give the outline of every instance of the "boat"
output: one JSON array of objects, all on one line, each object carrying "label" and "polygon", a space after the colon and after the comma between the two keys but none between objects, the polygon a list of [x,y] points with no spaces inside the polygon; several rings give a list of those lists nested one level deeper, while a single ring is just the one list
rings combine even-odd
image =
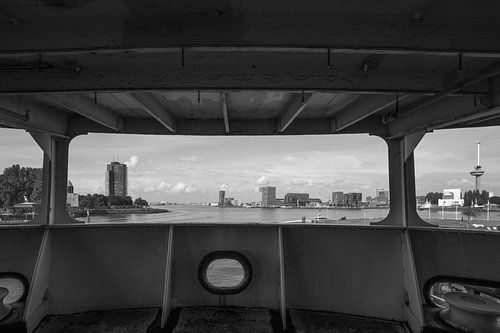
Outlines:
[{"label": "boat", "polygon": [[[0,321],[0,331],[56,333],[82,330],[128,332],[359,332],[369,327],[381,332],[498,332],[498,304],[481,295],[499,299],[500,267],[496,254],[500,253],[500,233],[486,229],[445,229],[422,220],[416,211],[414,151],[424,137],[433,131],[500,126],[500,38],[500,1],[481,1],[480,5],[465,0],[445,1],[286,1],[155,1],[149,4],[139,0],[45,0],[1,2],[0,54],[0,128],[26,130],[43,154],[42,195],[38,215],[28,223],[0,226],[0,286],[15,280],[22,292],[12,302],[9,315]],[[221,136],[236,144],[235,136],[266,137],[323,135],[327,141],[334,135],[364,134],[385,141],[387,152],[391,211],[384,220],[368,225],[297,223],[282,224],[234,223],[78,223],[66,213],[69,149],[77,137],[94,133],[107,133],[119,141],[122,135]],[[209,282],[212,262],[231,261],[242,271],[236,283],[221,287]]]},{"label": "boat", "polygon": [[324,223],[328,222],[328,221],[327,217],[323,216],[319,211],[316,215],[316,217],[314,219],[314,223]]}]

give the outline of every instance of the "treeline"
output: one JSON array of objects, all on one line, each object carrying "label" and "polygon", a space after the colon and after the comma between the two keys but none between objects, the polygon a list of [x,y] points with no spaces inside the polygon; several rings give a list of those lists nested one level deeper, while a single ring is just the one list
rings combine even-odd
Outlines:
[{"label": "treeline", "polygon": [[5,168],[3,172],[0,176],[0,207],[11,207],[16,204],[24,202],[24,196],[30,201],[39,203],[41,199],[42,187],[42,168],[21,167],[17,164]]},{"label": "treeline", "polygon": [[436,205],[438,204],[438,200],[443,198],[443,193],[439,192],[430,192],[425,195],[425,200],[427,203],[427,201],[434,205]]},{"label": "treeline", "polygon": [[464,204],[464,206],[468,206],[466,207],[477,205],[484,205],[488,203],[489,197],[489,192],[485,190],[481,191],[477,190],[469,190],[463,194]]},{"label": "treeline", "polygon": [[89,194],[85,195],[79,195],[79,208],[98,209],[117,208],[146,207],[150,204],[145,200],[141,198],[137,198],[134,202],[130,196],[114,196],[110,197],[100,194]]}]

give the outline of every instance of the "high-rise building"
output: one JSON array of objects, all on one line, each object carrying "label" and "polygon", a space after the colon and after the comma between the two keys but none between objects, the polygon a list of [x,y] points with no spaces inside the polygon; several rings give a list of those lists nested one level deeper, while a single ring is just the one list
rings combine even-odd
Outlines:
[{"label": "high-rise building", "polygon": [[114,161],[107,165],[107,170],[105,176],[105,194],[108,196],[127,196],[128,175],[127,174],[127,165]]},{"label": "high-rise building", "polygon": [[276,204],[276,187],[268,186],[263,186],[265,187],[260,187],[260,192],[262,192],[262,199],[261,203],[262,207],[270,207]]},{"label": "high-rise building", "polygon": [[219,199],[218,206],[222,207],[223,206],[225,205],[225,190],[220,190],[219,193]]}]

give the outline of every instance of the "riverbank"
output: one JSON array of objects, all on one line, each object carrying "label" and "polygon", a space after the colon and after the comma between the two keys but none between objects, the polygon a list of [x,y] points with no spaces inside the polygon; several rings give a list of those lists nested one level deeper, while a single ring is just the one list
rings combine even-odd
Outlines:
[{"label": "riverbank", "polygon": [[[118,215],[139,214],[150,214],[167,213],[171,211],[164,209],[157,208],[153,208],[147,207],[149,208],[121,208],[99,209],[89,209],[89,216],[113,215]],[[70,212],[73,217],[83,217],[87,216],[87,210],[78,210],[80,211]]]}]

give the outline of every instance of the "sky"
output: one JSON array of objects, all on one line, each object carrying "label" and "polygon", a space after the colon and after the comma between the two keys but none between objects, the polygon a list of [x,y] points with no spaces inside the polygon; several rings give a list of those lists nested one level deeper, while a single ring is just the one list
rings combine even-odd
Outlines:
[{"label": "sky", "polygon": [[[374,195],[377,188],[388,188],[387,146],[381,138],[365,135],[281,136],[263,137],[213,136],[147,136],[116,134],[91,134],[75,138],[70,145],[69,176],[77,193],[104,193],[105,165],[114,160],[128,164],[129,193],[133,198],[142,197],[151,202],[163,201],[176,202],[217,202],[219,190],[226,189],[226,197],[233,197],[240,202],[260,201],[259,186],[277,186],[277,197],[282,197],[288,192],[309,193],[311,197],[329,201],[332,191],[363,192],[363,198]],[[485,172],[483,183],[487,190],[500,194],[500,142],[497,138],[500,128],[485,128],[468,130],[445,130],[427,134],[417,148],[415,154],[417,195],[449,188],[473,189],[474,179],[468,173],[476,164],[476,141],[481,140],[481,163]],[[0,171],[13,164],[36,167],[42,167],[42,152],[26,132],[20,130],[0,129]]]}]

